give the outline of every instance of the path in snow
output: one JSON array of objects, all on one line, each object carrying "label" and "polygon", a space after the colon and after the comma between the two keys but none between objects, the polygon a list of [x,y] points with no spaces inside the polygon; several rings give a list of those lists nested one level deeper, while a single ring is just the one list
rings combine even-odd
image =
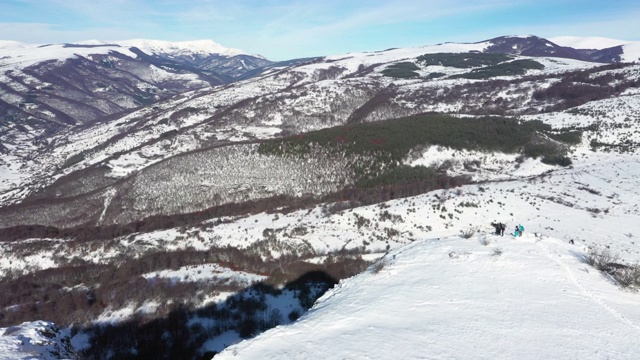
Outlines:
[{"label": "path in snow", "polygon": [[[253,359],[276,358],[299,359],[374,359],[490,358],[494,359],[587,358],[634,359],[640,350],[638,294],[622,291],[597,271],[581,272],[580,247],[552,238],[539,239],[529,233],[520,238],[479,235],[473,239],[452,238],[417,241],[387,255],[383,267],[343,281],[319,300],[311,311],[294,324],[277,327],[250,340],[231,346],[215,359]],[[482,237],[489,241],[488,246],[482,246]],[[496,249],[502,250],[502,255],[495,255]]]},{"label": "path in snow", "polygon": [[[559,259],[563,256],[557,253],[555,257],[553,255],[540,239],[535,242],[543,251],[546,256],[560,265],[567,274],[570,281],[574,283],[576,287],[580,289],[587,297],[591,299],[605,310],[615,317],[615,318],[630,326],[637,331],[640,331],[640,327],[626,318],[618,311],[607,304],[593,292],[587,289],[576,276],[569,266]],[[597,269],[591,269],[596,273]]]}]

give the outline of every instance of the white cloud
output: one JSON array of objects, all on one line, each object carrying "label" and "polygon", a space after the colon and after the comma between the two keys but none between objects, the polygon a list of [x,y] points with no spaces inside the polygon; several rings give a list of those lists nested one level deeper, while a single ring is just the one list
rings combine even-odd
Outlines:
[{"label": "white cloud", "polygon": [[507,35],[508,34],[532,34],[543,37],[571,36],[586,37],[593,36],[613,38],[622,40],[633,41],[640,41],[640,11],[631,11],[623,14],[617,14],[606,17],[586,19],[579,22],[566,22],[551,24],[505,28],[497,27],[490,30],[493,34]]},{"label": "white cloud", "polygon": [[97,28],[77,30],[60,30],[56,25],[40,23],[0,23],[0,33],[4,39],[12,40],[17,39],[21,42],[33,44],[61,43],[93,39],[104,40],[128,39],[138,37],[137,34],[126,29],[110,28]]}]

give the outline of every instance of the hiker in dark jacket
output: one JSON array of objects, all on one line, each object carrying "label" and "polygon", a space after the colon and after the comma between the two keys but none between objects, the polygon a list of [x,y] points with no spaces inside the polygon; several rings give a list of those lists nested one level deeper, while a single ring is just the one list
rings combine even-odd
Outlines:
[{"label": "hiker in dark jacket", "polygon": [[492,222],[491,224],[494,228],[495,229],[495,233],[496,235],[500,235],[501,231],[502,224],[500,223]]}]

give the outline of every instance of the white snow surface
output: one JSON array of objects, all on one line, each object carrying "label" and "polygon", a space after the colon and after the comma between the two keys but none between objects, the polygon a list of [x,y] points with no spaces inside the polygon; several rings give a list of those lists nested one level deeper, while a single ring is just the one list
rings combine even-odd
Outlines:
[{"label": "white snow surface", "polygon": [[640,61],[640,42],[634,42],[623,45],[623,54],[621,57],[623,62],[636,62]]},{"label": "white snow surface", "polygon": [[28,44],[12,41],[0,41],[0,49],[3,53],[0,57],[0,69],[2,73],[9,69],[19,69],[49,60],[56,60],[60,61],[79,56],[87,57],[92,54],[105,54],[114,51],[136,58],[137,56],[128,49],[135,46],[147,54],[160,53],[177,56],[181,55],[204,54],[219,54],[225,56],[233,56],[247,53],[239,49],[227,48],[211,40],[186,41],[182,42],[172,42],[156,40],[133,39],[118,41],[105,41],[91,40],[78,42],[70,44]]},{"label": "white snow surface", "polygon": [[178,55],[187,54],[218,54],[228,56],[233,56],[247,53],[239,49],[229,48],[223,46],[209,39],[191,41],[173,42],[157,40],[139,39],[133,39],[131,40],[118,41],[110,42],[127,47],[136,47],[147,53],[162,53]]},{"label": "white snow surface", "polygon": [[[585,258],[592,248],[609,248],[627,263],[640,261],[640,250],[636,240],[640,227],[636,188],[639,171],[637,155],[591,153],[588,158],[576,158],[573,168],[557,169],[542,177],[466,186],[454,191],[438,191],[412,198],[389,201],[387,210],[393,214],[402,214],[404,230],[390,252],[367,272],[343,281],[323,296],[308,313],[295,323],[274,328],[254,338],[229,347],[215,359],[477,359],[535,359],[546,358],[635,359],[640,348],[640,293],[620,289],[608,275],[585,264]],[[508,233],[503,237],[485,233],[485,224],[493,218],[505,222],[508,230],[520,222],[525,226],[525,236],[515,238]],[[339,218],[347,216],[349,212],[334,215],[330,222],[335,231],[342,230],[342,240],[372,239],[370,235],[352,236]],[[316,225],[315,235],[320,240],[330,237],[331,228]],[[545,169],[527,161],[517,171],[536,173]],[[352,210],[367,218],[375,217],[373,206]],[[438,217],[440,210],[430,210],[439,203],[451,211],[452,217]],[[468,239],[456,235],[463,229],[475,229],[481,231]],[[421,161],[439,161],[438,156],[428,151]],[[418,231],[417,224],[429,224],[433,229],[427,232]],[[419,211],[413,215],[409,210],[415,202]],[[484,161],[500,161],[502,156]],[[436,154],[443,154],[451,150],[442,149]],[[465,157],[471,155],[459,153],[455,157]],[[463,203],[475,205],[464,208]]]},{"label": "white snow surface", "polygon": [[220,266],[216,264],[201,264],[182,267],[176,270],[163,270],[150,273],[143,275],[147,280],[153,280],[154,278],[167,279],[176,282],[192,282],[207,281],[213,279],[242,282],[247,286],[265,279],[267,277],[234,270]]},{"label": "white snow surface", "polygon": [[548,40],[558,45],[567,47],[571,47],[575,49],[595,49],[599,50],[629,43],[629,41],[620,40],[603,37],[587,37],[565,36],[554,37],[548,38]]},{"label": "white snow surface", "polygon": [[[308,313],[295,323],[275,328],[252,339],[228,348],[215,359],[494,359],[579,359],[635,359],[640,351],[640,314],[638,294],[620,291],[609,279],[583,263],[579,247],[547,236],[537,237],[526,231],[523,237],[480,235],[467,240],[461,237],[435,238],[417,241],[388,254],[369,271],[342,282],[323,296]],[[490,245],[482,246],[482,240],[488,241]]]},{"label": "white snow surface", "polygon": [[61,61],[80,56],[86,57],[92,54],[106,54],[112,51],[117,51],[131,57],[135,58],[137,56],[126,48],[120,47],[116,45],[111,46],[89,47],[67,47],[63,44],[41,45],[35,45],[10,42],[4,42],[0,44],[2,51],[2,57],[0,57],[0,69],[2,73],[11,69],[20,69],[45,61],[52,60]]},{"label": "white snow surface", "polygon": [[35,321],[31,322],[26,322],[19,325],[5,328],[0,328],[0,360],[29,359],[52,360],[76,358],[75,356],[64,343],[69,341],[69,337],[64,333],[67,331],[59,331],[53,323],[44,321]]},{"label": "white snow surface", "polygon": [[[478,43],[446,43],[419,47],[407,48],[390,49],[382,51],[350,53],[341,55],[329,56],[326,60],[339,61],[341,65],[346,65],[350,70],[355,71],[360,64],[368,65],[411,59],[429,53],[460,53],[474,51],[482,51],[492,44],[489,42],[482,42]],[[355,65],[354,70],[348,65]]]},{"label": "white snow surface", "polygon": [[621,56],[622,62],[631,62],[640,61],[640,41],[629,41],[619,40],[601,37],[585,37],[563,36],[550,38],[548,40],[562,46],[571,47],[577,49],[595,49],[599,50],[622,45],[623,49],[623,53]]},{"label": "white snow surface", "polygon": [[[590,248],[610,248],[625,264],[639,261],[640,207],[640,167],[637,153],[625,154],[584,152],[574,156],[574,166],[547,171],[547,165],[527,160],[516,170],[499,165],[509,157],[508,153],[489,156],[432,148],[416,161],[441,161],[447,157],[480,160],[487,171],[477,173],[480,178],[499,180],[447,190],[440,190],[409,198],[327,214],[320,207],[283,214],[259,214],[229,219],[215,226],[165,230],[119,238],[119,246],[95,251],[68,253],[63,241],[51,241],[46,250],[26,259],[15,254],[9,242],[0,245],[0,266],[3,270],[42,269],[58,266],[54,259],[79,257],[94,263],[110,262],[125,247],[129,253],[190,248],[199,249],[228,245],[244,248],[261,239],[266,228],[281,229],[278,234],[292,233],[294,228],[305,228],[307,233],[277,239],[322,251],[362,246],[364,239],[373,258],[389,245],[391,251],[370,271],[343,281],[319,300],[309,313],[293,324],[280,326],[225,350],[217,359],[346,359],[373,358],[378,359],[471,358],[524,359],[555,358],[635,359],[640,348],[640,293],[622,290],[607,276],[582,262]],[[253,281],[251,276],[205,264],[152,274],[178,281],[200,281],[234,275],[228,279]],[[96,323],[116,323],[141,313],[152,312],[157,303],[151,302],[106,310]],[[508,230],[520,222],[526,227],[523,238],[489,235],[491,220],[506,222]],[[218,351],[241,339],[233,331],[207,341],[203,349]],[[475,230],[477,235],[467,240],[456,235],[466,230]],[[356,226],[356,216],[371,220],[371,225]],[[389,236],[386,228],[398,229],[398,235]],[[7,344],[0,354],[14,354]],[[382,213],[388,212],[392,218],[383,221]]]}]

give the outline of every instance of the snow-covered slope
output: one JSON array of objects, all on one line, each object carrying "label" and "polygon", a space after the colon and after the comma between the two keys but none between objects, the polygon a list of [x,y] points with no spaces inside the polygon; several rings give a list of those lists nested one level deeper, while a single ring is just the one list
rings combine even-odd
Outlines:
[{"label": "snow-covered slope", "polygon": [[114,44],[109,45],[81,46],[70,46],[66,44],[55,44],[37,45],[14,42],[3,42],[2,47],[2,57],[0,57],[0,69],[4,69],[3,73],[8,70],[19,70],[32,65],[45,61],[61,61],[80,56],[86,57],[92,54],[106,54],[112,51],[117,51],[126,55],[134,57],[136,56],[127,49]]},{"label": "snow-covered slope", "polygon": [[137,39],[132,40],[116,41],[114,43],[126,47],[136,47],[148,53],[155,53],[175,55],[208,54],[217,54],[227,56],[232,56],[246,54],[243,50],[225,47],[209,39],[205,40],[172,42],[157,40]]},{"label": "snow-covered slope", "polygon": [[593,49],[600,50],[629,43],[629,41],[620,40],[602,37],[587,37],[565,36],[560,36],[547,39],[561,46],[570,47],[577,49]]},{"label": "snow-covered slope", "polygon": [[342,282],[324,295],[306,315],[294,324],[278,327],[227,349],[215,359],[349,359],[364,358],[387,359],[461,359],[484,358],[488,359],[595,358],[635,359],[640,351],[640,311],[637,306],[639,294],[620,291],[610,279],[584,264],[580,247],[546,236],[538,237],[526,231],[523,237],[481,235],[468,239],[454,237],[420,240],[389,253],[367,272]]},{"label": "snow-covered slope", "polygon": [[[429,112],[462,113],[479,113],[536,114],[556,105],[562,106],[565,101],[549,96],[538,101],[534,95],[556,84],[567,72],[597,68],[599,64],[571,59],[518,57],[526,61],[533,59],[545,68],[527,70],[526,75],[539,77],[500,76],[483,81],[456,77],[469,72],[467,68],[439,65],[425,65],[416,60],[420,55],[448,52],[481,51],[488,44],[444,44],[425,47],[343,55],[267,72],[261,76],[222,87],[199,89],[141,109],[120,118],[83,129],[64,131],[37,147],[38,156],[33,155],[34,142],[20,141],[27,149],[13,150],[29,161],[19,168],[6,166],[6,174],[0,187],[0,201],[15,202],[61,176],[73,177],[73,172],[91,166],[102,166],[108,170],[99,183],[105,186],[120,178],[130,177],[174,156],[214,144],[270,138],[281,135],[304,132],[353,122],[374,121]],[[401,62],[416,62],[416,78],[394,78],[383,74],[387,67]],[[618,70],[594,71],[594,78],[615,75],[629,82],[633,82],[639,67],[634,66]],[[442,73],[442,78],[430,79],[429,74]],[[100,204],[108,204],[106,195]],[[33,184],[25,184],[23,179],[29,179]],[[92,178],[82,183],[95,183]],[[622,88],[618,82],[610,85]],[[589,117],[592,124],[597,120]],[[26,219],[21,213],[18,218]]]},{"label": "snow-covered slope", "polygon": [[[640,232],[639,186],[640,172],[637,154],[610,154],[580,149],[572,167],[557,169],[534,160],[524,161],[516,170],[511,167],[513,160],[499,154],[476,157],[483,162],[477,178],[497,180],[339,211],[330,211],[332,203],[289,213],[264,213],[246,216],[214,218],[194,226],[116,237],[112,241],[90,240],[68,246],[68,239],[32,239],[27,242],[38,251],[34,252],[22,242],[2,242],[0,262],[4,274],[36,273],[42,269],[67,266],[67,258],[83,264],[105,265],[129,256],[128,264],[155,252],[204,251],[214,248],[264,249],[265,258],[283,258],[294,248],[314,263],[324,263],[327,251],[361,251],[370,260],[385,254],[378,270],[345,281],[328,293],[301,322],[279,327],[228,350],[221,358],[318,358],[320,351],[328,359],[361,357],[380,358],[566,358],[601,358],[632,359],[637,349],[639,314],[636,305],[640,295],[620,289],[609,277],[583,262],[590,249],[607,249],[620,256],[620,263],[633,264],[640,260],[637,237]],[[243,284],[261,277],[205,263],[184,268],[143,273],[144,280],[166,278],[173,282],[208,284],[233,279]],[[108,308],[95,321],[119,322],[148,312],[161,304],[145,298],[139,303],[129,302],[123,309]],[[213,337],[202,348],[217,351],[241,340],[233,330]],[[506,222],[508,231],[521,222],[525,227],[525,237],[493,236],[490,221]],[[473,155],[442,149],[454,161],[476,160]],[[214,330],[217,320],[194,317],[192,322]],[[225,300],[206,296],[201,305]],[[459,233],[477,233],[469,239],[459,238]],[[422,162],[442,160],[434,156],[427,156]]]},{"label": "snow-covered slope", "polygon": [[640,42],[631,42],[633,43],[629,43],[622,45],[623,49],[622,61],[627,62],[640,62]]},{"label": "snow-covered slope", "polygon": [[0,359],[5,360],[23,359],[44,360],[73,359],[77,357],[70,343],[70,338],[66,331],[61,331],[53,323],[42,321],[33,321],[5,328],[0,328]]},{"label": "snow-covered slope", "polygon": [[0,49],[2,49],[2,57],[0,57],[0,68],[6,69],[19,69],[47,60],[62,61],[77,56],[86,56],[98,54],[106,54],[113,51],[121,53],[128,56],[135,57],[134,53],[130,52],[129,48],[136,47],[148,54],[161,54],[177,56],[184,55],[210,55],[214,54],[226,56],[231,56],[247,54],[242,50],[225,47],[211,40],[172,42],[158,40],[140,39],[117,41],[104,41],[92,40],[63,44],[28,44],[11,41],[0,41]]},{"label": "snow-covered slope", "polygon": [[562,36],[551,38],[549,40],[559,45],[576,49],[591,49],[602,50],[620,47],[620,61],[625,62],[636,62],[640,61],[640,41],[628,41],[599,37],[584,37]]},{"label": "snow-covered slope", "polygon": [[[327,61],[338,61],[348,64],[353,62],[357,62],[366,65],[385,63],[415,58],[423,54],[440,53],[455,53],[478,52],[482,52],[492,44],[488,42],[480,42],[476,43],[446,43],[407,48],[390,49],[382,51],[351,53],[326,57]],[[353,61],[345,61],[345,60],[353,59]]]}]

